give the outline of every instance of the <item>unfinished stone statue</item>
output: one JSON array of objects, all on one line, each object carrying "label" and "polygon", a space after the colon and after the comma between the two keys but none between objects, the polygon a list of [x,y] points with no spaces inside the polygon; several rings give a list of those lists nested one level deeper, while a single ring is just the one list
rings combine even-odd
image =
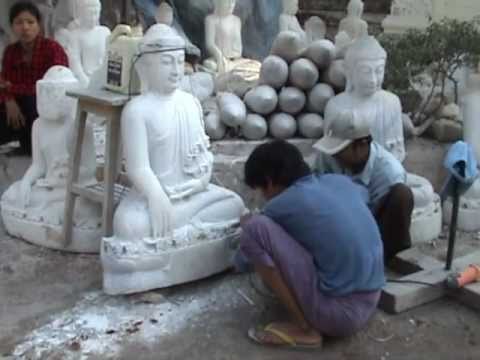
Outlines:
[{"label": "unfinished stone statue", "polygon": [[155,17],[156,21],[160,24],[164,24],[174,28],[178,33],[184,40],[186,44],[186,54],[192,56],[196,58],[200,58],[201,54],[200,49],[192,43],[179,24],[173,20],[175,20],[174,14],[174,10],[170,4],[166,1],[162,1],[158,7]]},{"label": "unfinished stone statue", "polygon": [[[62,242],[62,229],[69,158],[74,150],[69,147],[73,139],[73,129],[76,103],[73,98],[66,96],[66,91],[79,88],[79,82],[68,68],[56,65],[46,73],[43,79],[37,82],[37,103],[39,118],[34,122],[32,132],[32,163],[22,179],[11,186],[1,197],[1,207],[3,220],[8,233],[38,245],[56,249],[78,252],[99,252],[101,233],[101,207],[82,198],[77,201],[74,220],[73,241],[69,247],[65,248]],[[96,165],[92,129],[87,126],[83,148],[80,176],[80,185],[94,185]]]},{"label": "unfinished stone statue", "polygon": [[279,21],[279,32],[286,31],[292,31],[297,33],[301,36],[302,40],[306,41],[307,40],[305,31],[301,26],[296,16],[299,9],[298,0],[283,0],[283,12],[280,16]]},{"label": "unfinished stone statue", "polygon": [[402,33],[409,29],[418,29],[423,30],[428,26],[433,16],[433,0],[393,0],[391,6],[390,14],[383,20],[382,25],[386,33]]},{"label": "unfinished stone statue", "polygon": [[[480,160],[480,123],[478,115],[480,111],[480,74],[471,74],[468,82],[467,95],[462,99],[463,121],[464,121],[463,134],[464,141],[469,143],[472,147],[478,163]],[[459,205],[458,224],[458,228],[464,231],[474,232],[480,230],[480,179],[477,179],[467,192],[461,196]],[[451,220],[452,202],[447,200],[444,206],[444,219],[447,223]]]},{"label": "unfinished stone statue", "polygon": [[83,87],[88,87],[92,74],[100,68],[105,58],[106,44],[110,31],[107,27],[99,25],[100,14],[101,10],[101,2],[98,0],[77,0],[75,4],[75,20],[72,21],[67,28],[57,31],[56,38],[64,47],[69,58],[69,65],[75,75],[79,80]]},{"label": "unfinished stone statue", "polygon": [[242,200],[235,193],[210,183],[213,161],[203,123],[201,106],[193,96],[178,89],[184,70],[184,40],[171,28],[163,24],[156,24],[148,30],[140,44],[140,57],[135,66],[141,78],[143,91],[141,95],[129,102],[123,112],[121,122],[127,174],[134,186],[121,201],[114,215],[114,237],[102,239],[102,260],[104,271],[104,290],[109,294],[119,294],[139,292],[186,282],[202,278],[224,270],[230,266],[230,254],[229,241],[237,235],[239,219],[245,210]]},{"label": "unfinished stone statue", "polygon": [[[346,109],[351,109],[364,114],[366,118],[371,119],[372,138],[393,154],[402,163],[406,157],[404,141],[401,102],[395,94],[382,89],[387,55],[385,51],[374,37],[368,36],[360,39],[351,45],[347,51],[345,58],[346,75],[347,79],[346,91],[332,98],[327,105],[325,112],[325,131],[327,132],[332,119],[337,118],[337,114]],[[407,184],[412,187],[415,198],[415,208],[412,223],[412,236],[417,241],[428,241],[437,237],[441,229],[441,212],[439,198],[433,191],[431,184],[426,179],[409,173]]]},{"label": "unfinished stone statue", "polygon": [[327,30],[327,27],[324,21],[320,17],[316,16],[312,16],[305,22],[305,26],[306,40],[309,44],[318,40],[326,39],[325,38]]},{"label": "unfinished stone statue", "polygon": [[351,39],[357,39],[368,35],[368,26],[367,22],[362,19],[363,12],[364,8],[364,4],[362,0],[350,0],[350,1],[347,7],[347,17],[341,20],[339,26],[338,32],[345,31]]}]

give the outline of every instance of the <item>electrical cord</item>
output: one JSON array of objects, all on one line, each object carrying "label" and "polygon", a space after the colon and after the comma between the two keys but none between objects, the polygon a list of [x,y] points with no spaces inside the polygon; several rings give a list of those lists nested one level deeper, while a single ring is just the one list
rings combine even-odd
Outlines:
[{"label": "electrical cord", "polygon": [[387,279],[386,282],[389,283],[408,284],[421,285],[433,287],[440,287],[442,286],[438,284],[434,284],[420,281],[412,280],[391,279]]}]

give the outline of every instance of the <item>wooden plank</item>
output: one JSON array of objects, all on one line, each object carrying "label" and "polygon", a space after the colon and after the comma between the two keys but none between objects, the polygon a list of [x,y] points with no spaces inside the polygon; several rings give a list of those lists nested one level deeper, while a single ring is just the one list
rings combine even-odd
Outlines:
[{"label": "wooden plank", "polygon": [[[435,269],[425,270],[406,276],[399,280],[407,283],[388,283],[383,290],[379,306],[383,310],[389,313],[399,313],[435,300],[447,295],[447,290],[443,284],[446,278],[451,272],[445,270],[443,264]],[[454,261],[452,272],[462,271],[470,264],[476,264],[480,263],[480,252],[475,252]],[[476,294],[469,290],[465,289],[463,293],[464,301],[470,303],[478,300]],[[431,285],[425,285],[410,283],[408,281],[426,283]]]},{"label": "wooden plank", "polygon": [[84,138],[87,116],[88,114],[82,110],[81,105],[79,104],[75,121],[75,125],[73,143],[73,154],[69,160],[69,171],[66,189],[66,197],[64,215],[63,234],[64,238],[63,241],[66,248],[72,243],[74,207],[75,208],[76,195],[73,191],[73,186],[78,180],[82,151],[82,147]]},{"label": "wooden plank", "polygon": [[426,270],[401,278],[400,281],[424,282],[433,286],[410,283],[387,283],[382,292],[379,307],[387,313],[399,313],[424,304],[439,299],[445,295],[446,290],[443,286],[443,282],[449,273],[442,268],[430,270]]},{"label": "wooden plank", "polygon": [[103,89],[81,89],[75,90],[67,91],[67,95],[78,99],[82,101],[86,101],[95,103],[101,105],[106,105],[112,107],[121,107],[127,103],[131,98],[127,95],[117,93]]}]

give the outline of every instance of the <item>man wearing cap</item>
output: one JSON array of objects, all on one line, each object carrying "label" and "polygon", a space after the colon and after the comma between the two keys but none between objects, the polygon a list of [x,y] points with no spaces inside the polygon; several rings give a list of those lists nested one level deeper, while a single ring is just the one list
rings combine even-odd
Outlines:
[{"label": "man wearing cap", "polygon": [[384,253],[386,262],[392,259],[398,252],[407,249],[411,246],[410,227],[414,203],[412,190],[406,184],[406,172],[401,163],[389,152],[380,145],[372,140],[369,120],[354,110],[344,110],[331,122],[328,133],[313,146],[319,153],[315,165],[316,171],[322,174],[327,173],[343,174],[349,176],[357,183],[365,187],[369,194],[369,206],[377,221],[384,245]]}]

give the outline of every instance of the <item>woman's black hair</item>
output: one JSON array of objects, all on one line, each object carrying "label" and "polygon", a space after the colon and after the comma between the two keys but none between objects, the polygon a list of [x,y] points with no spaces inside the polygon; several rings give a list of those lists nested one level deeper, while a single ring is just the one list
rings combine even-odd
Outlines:
[{"label": "woman's black hair", "polygon": [[10,8],[9,17],[10,25],[12,25],[15,19],[19,14],[23,12],[27,12],[29,13],[37,19],[38,23],[41,23],[42,19],[42,16],[40,11],[37,6],[33,3],[29,1],[23,1],[15,4]]},{"label": "woman's black hair", "polygon": [[251,188],[265,188],[270,181],[274,185],[285,187],[289,187],[297,180],[303,177],[311,174],[311,169],[304,160],[302,154],[297,147],[283,140],[273,140],[257,147],[249,157],[245,165],[245,183]]}]

